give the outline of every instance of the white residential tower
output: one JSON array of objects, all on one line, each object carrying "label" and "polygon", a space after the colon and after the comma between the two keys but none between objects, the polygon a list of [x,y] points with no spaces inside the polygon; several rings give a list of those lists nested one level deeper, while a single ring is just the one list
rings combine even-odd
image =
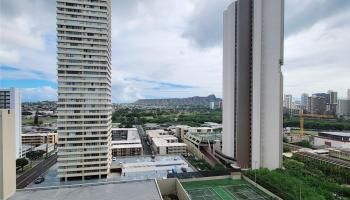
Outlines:
[{"label": "white residential tower", "polygon": [[17,88],[10,88],[8,89],[0,89],[0,109],[11,109],[14,111],[15,119],[15,130],[16,152],[16,158],[22,157],[22,144],[21,140],[22,126],[22,114],[21,99],[20,90]]},{"label": "white residential tower", "polygon": [[283,45],[284,33],[283,28],[284,4],[284,0],[237,0],[230,5],[224,13],[223,67],[223,145],[222,152],[226,157],[230,159],[238,166],[242,168],[258,168],[263,167],[273,169],[281,167],[282,157],[282,88],[283,79],[281,71],[281,66],[283,63]]},{"label": "white residential tower", "polygon": [[58,174],[61,180],[93,178],[103,178],[107,176],[111,160],[110,146],[111,140],[111,117],[112,113],[111,104],[111,0],[57,0],[57,60],[58,82],[58,110]]}]

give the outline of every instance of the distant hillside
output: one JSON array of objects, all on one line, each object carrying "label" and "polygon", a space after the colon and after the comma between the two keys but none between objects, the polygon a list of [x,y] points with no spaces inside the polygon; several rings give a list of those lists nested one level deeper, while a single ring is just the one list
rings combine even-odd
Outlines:
[{"label": "distant hillside", "polygon": [[209,106],[210,102],[215,102],[216,106],[218,102],[222,101],[221,98],[216,98],[216,96],[214,95],[210,95],[206,97],[201,97],[197,96],[185,98],[179,98],[159,99],[143,99],[137,100],[134,104],[140,105],[155,106],[153,105],[160,106]]}]

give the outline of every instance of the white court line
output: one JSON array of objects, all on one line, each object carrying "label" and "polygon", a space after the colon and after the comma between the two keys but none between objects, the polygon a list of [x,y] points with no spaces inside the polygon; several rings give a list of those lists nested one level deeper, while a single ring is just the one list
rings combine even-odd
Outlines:
[{"label": "white court line", "polygon": [[[224,200],[217,192],[210,187],[210,189],[212,189],[214,193],[215,193],[223,200]],[[220,185],[220,187],[221,187],[221,186]]]},{"label": "white court line", "polygon": [[[225,188],[230,187],[230,186],[220,186],[220,187],[223,187],[225,191],[232,195],[235,199],[240,200],[241,199],[231,192],[230,190],[225,190]],[[232,185],[231,185],[232,186]]]}]

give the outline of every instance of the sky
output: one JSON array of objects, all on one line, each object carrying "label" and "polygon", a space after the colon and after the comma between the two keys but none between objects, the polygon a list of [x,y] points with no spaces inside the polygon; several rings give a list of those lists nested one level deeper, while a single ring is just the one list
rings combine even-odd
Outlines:
[{"label": "sky", "polygon": [[[132,102],[141,98],[163,98],[216,95],[221,98],[222,94],[222,27],[223,11],[233,0],[112,0],[112,94],[113,102]],[[350,85],[350,0],[285,0],[285,34],[284,65],[282,69],[284,77],[284,94],[291,94],[298,99],[303,91],[310,94],[330,90],[338,91],[339,98],[344,98]],[[22,101],[57,100],[56,65],[56,4],[54,0],[0,0],[0,88],[15,87],[21,88],[22,94]]]}]

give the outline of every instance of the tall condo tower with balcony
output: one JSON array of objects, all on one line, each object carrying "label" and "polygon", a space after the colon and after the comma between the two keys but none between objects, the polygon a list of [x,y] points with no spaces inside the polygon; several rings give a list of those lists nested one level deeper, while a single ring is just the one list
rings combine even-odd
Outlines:
[{"label": "tall condo tower with balcony", "polygon": [[111,145],[111,118],[112,114],[111,103],[111,0],[56,0],[57,4],[57,63],[58,85],[58,106],[57,110],[58,118],[57,124],[58,132],[58,174],[62,181],[66,181],[72,179],[103,178],[107,176],[111,161],[110,147]]},{"label": "tall condo tower with balcony", "polygon": [[8,89],[0,89],[0,109],[11,109],[14,111],[15,119],[15,130],[14,135],[15,133],[16,147],[16,158],[19,158],[23,156],[22,153],[22,143],[21,139],[22,127],[22,110],[21,99],[20,90],[17,88],[10,88]]},{"label": "tall condo tower with balcony", "polygon": [[223,58],[223,144],[222,153],[224,158],[242,168],[259,168],[261,167],[273,169],[280,167],[282,158],[282,88],[283,79],[281,71],[281,66],[283,63],[283,43],[284,33],[283,32],[284,0],[238,0],[231,3],[224,13]]}]

